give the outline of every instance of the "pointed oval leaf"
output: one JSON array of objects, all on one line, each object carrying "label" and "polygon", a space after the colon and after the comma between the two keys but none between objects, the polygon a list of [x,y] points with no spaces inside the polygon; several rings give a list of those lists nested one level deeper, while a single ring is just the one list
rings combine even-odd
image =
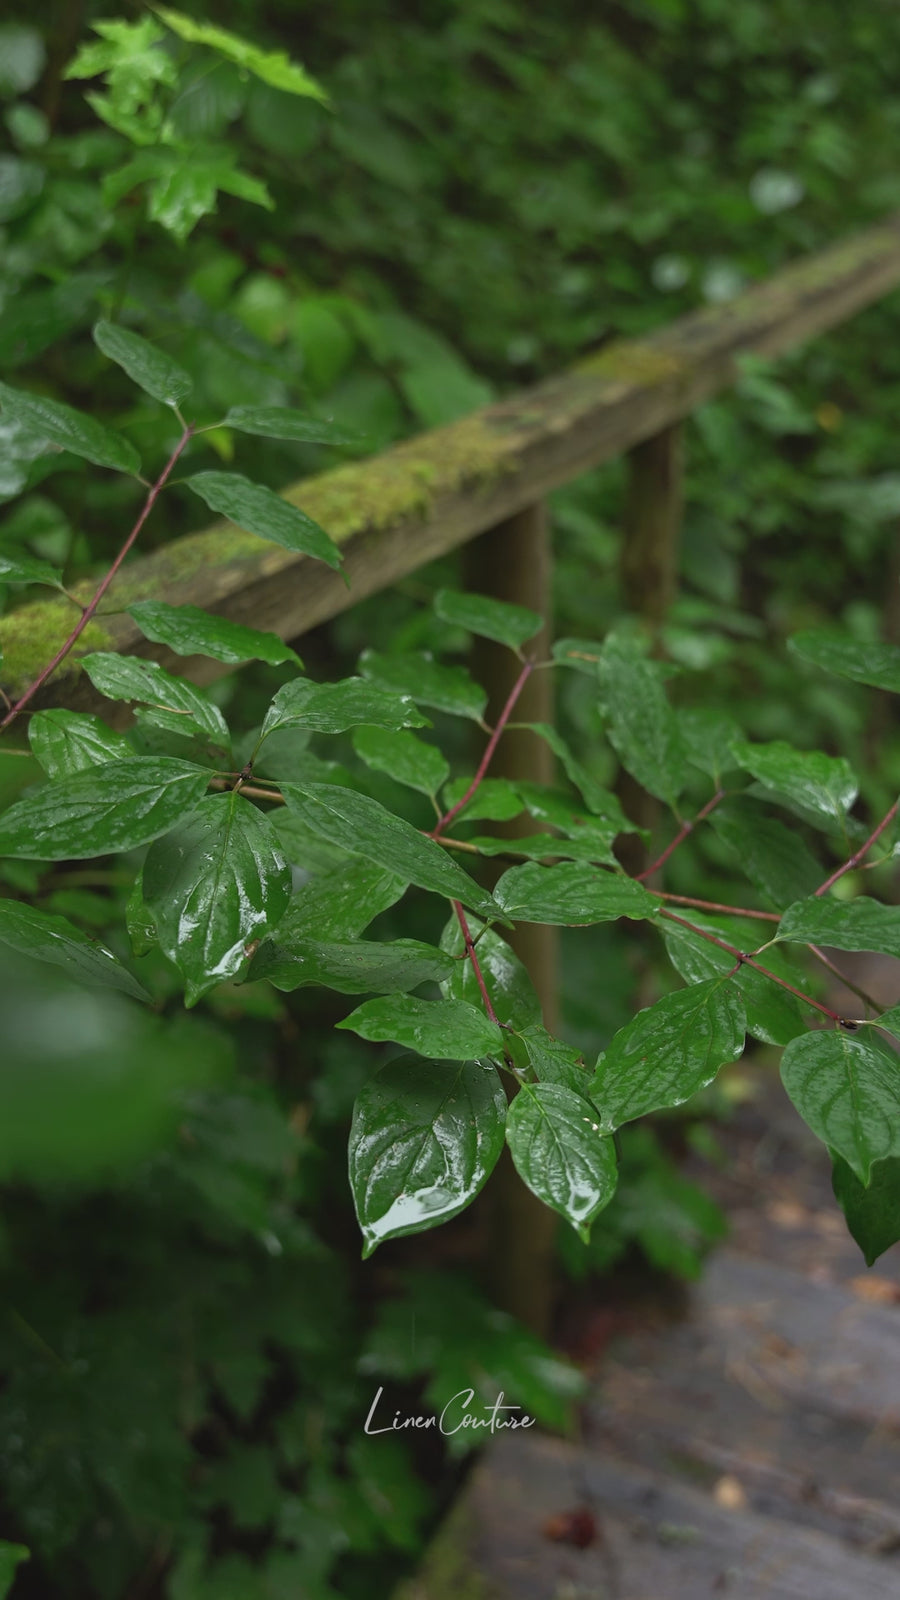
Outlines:
[{"label": "pointed oval leaf", "polygon": [[49,860],[85,859],[146,844],[169,830],[200,802],[208,787],[209,771],[193,764],[170,758],[128,758],[80,772],[49,785],[15,804],[0,816],[0,854],[20,859]]},{"label": "pointed oval leaf", "polygon": [[875,1163],[872,1167],[868,1186],[864,1186],[848,1163],[839,1155],[835,1155],[832,1174],[833,1191],[846,1219],[848,1230],[860,1248],[869,1267],[889,1248],[900,1239],[900,1158],[896,1157]]},{"label": "pointed oval leaf", "polygon": [[184,721],[193,720],[202,730],[226,749],[230,747],[230,735],[221,711],[199,690],[185,680],[168,673],[155,662],[111,652],[99,652],[84,656],[80,662],[95,687],[104,695],[111,699],[137,702],[179,714]]},{"label": "pointed oval leaf", "polygon": [[781,1075],[784,1086],[799,1114],[817,1136],[847,1161],[861,1183],[867,1185],[873,1164],[900,1155],[900,1100],[897,1053],[870,1031],[858,1035],[841,1030],[808,1032],[788,1045],[782,1058]]},{"label": "pointed oval leaf", "polygon": [[646,1113],[680,1105],[714,1080],[721,1066],[735,1060],[742,1054],[746,1029],[743,999],[732,983],[720,977],[696,984],[688,989],[667,995],[639,1013],[614,1036],[608,1048],[599,1058],[590,1091],[605,1130],[610,1131]]},{"label": "pointed oval leaf", "polygon": [[16,390],[0,382],[0,403],[6,416],[24,424],[34,433],[55,445],[97,465],[132,474],[140,472],[140,457],[128,440],[94,419],[64,404],[39,395]]},{"label": "pointed oval leaf", "polygon": [[777,930],[777,938],[792,942],[813,943],[848,951],[866,951],[900,957],[900,907],[886,905],[864,895],[850,901],[843,901],[824,896],[802,900],[786,909]]},{"label": "pointed oval leaf", "polygon": [[578,1050],[551,1035],[542,1024],[533,1024],[521,1030],[518,1036],[524,1046],[528,1060],[539,1082],[556,1084],[584,1098],[588,1098],[591,1081],[591,1077]]},{"label": "pointed oval leaf", "polygon": [[408,885],[407,879],[386,871],[379,865],[366,860],[355,859],[347,865],[311,878],[297,890],[278,930],[278,946],[290,950],[311,940],[342,941],[356,939],[375,918],[402,898]]},{"label": "pointed oval leaf", "polygon": [[79,983],[112,988],[143,1001],[150,1001],[147,992],[115,955],[64,918],[9,899],[0,901],[0,942],[13,949],[60,968]]},{"label": "pointed oval leaf", "polygon": [[[542,1022],[540,1003],[526,968],[505,939],[492,929],[470,918],[470,931],[476,943],[479,964],[487,992],[500,1022],[518,1029]],[[456,958],[454,974],[440,984],[446,998],[464,999],[477,1007],[483,1003],[473,965],[467,957],[458,919],[455,915],[448,920],[441,938],[441,948]]]},{"label": "pointed oval leaf", "polygon": [[[478,819],[497,821],[506,821],[522,814],[524,805],[517,785],[505,778],[485,778],[480,783],[471,798],[457,815],[461,819],[472,821]],[[472,775],[455,779],[447,785],[443,798],[446,809],[454,807],[468,791],[473,781]]]},{"label": "pointed oval leaf", "polygon": [[597,1116],[590,1102],[557,1083],[523,1084],[508,1111],[506,1137],[517,1171],[530,1190],[573,1225],[587,1242],[592,1222],[613,1197],[617,1182],[617,1166],[613,1141],[602,1136]]},{"label": "pointed oval leaf", "polygon": [[292,935],[283,943],[283,923],[275,938],[264,942],[254,958],[250,973],[250,979],[265,978],[283,992],[316,983],[346,994],[407,992],[424,982],[445,979],[455,969],[453,960],[437,948],[414,940],[332,942],[296,939]]},{"label": "pointed oval leaf", "polygon": [[608,640],[598,667],[602,705],[607,722],[608,736],[624,767],[650,794],[674,806],[686,782],[686,753],[677,719],[654,664],[615,641]]},{"label": "pointed oval leaf", "polygon": [[482,1011],[463,1000],[453,999],[431,1001],[408,995],[394,995],[367,1001],[339,1023],[338,1027],[355,1032],[365,1039],[378,1042],[390,1041],[434,1059],[459,1060],[501,1054],[503,1047],[503,1035],[496,1023],[492,1023]]},{"label": "pointed oval leaf", "polygon": [[687,759],[706,773],[719,785],[723,774],[734,769],[735,761],[731,747],[734,741],[741,738],[741,730],[731,718],[707,708],[680,708],[675,713]]},{"label": "pointed oval leaf", "polygon": [[499,1076],[492,1066],[475,1062],[432,1062],[409,1056],[387,1064],[366,1085],[356,1101],[349,1145],[349,1173],[358,1220],[364,1236],[367,1257],[384,1240],[427,1230],[460,1213],[480,1191],[502,1150],[507,1101]]},{"label": "pointed oval leaf", "polygon": [[135,753],[125,737],[109,727],[94,715],[55,708],[35,713],[30,720],[28,731],[29,740],[35,756],[50,778],[56,779],[115,760],[133,757]]},{"label": "pointed oval leaf", "polygon": [[323,561],[333,568],[339,567],[342,559],[341,553],[325,531],[304,512],[274,492],[238,474],[207,471],[186,478],[185,484],[213,510],[227,517],[241,528],[263,539],[276,543],[290,551],[304,554]]},{"label": "pointed oval leaf", "polygon": [[549,866],[533,863],[508,869],[498,881],[493,895],[510,920],[560,925],[585,925],[627,917],[636,920],[658,916],[661,902],[639,884],[621,874],[602,872],[573,861]]},{"label": "pointed oval leaf", "polygon": [[157,841],[148,852],[143,869],[143,897],[155,923],[160,946],[180,970],[186,982],[186,1005],[191,1006],[218,983],[240,975],[253,953],[248,947],[268,934],[279,923],[291,898],[291,873],[266,818],[239,794],[234,792],[206,797],[184,824]]},{"label": "pointed oval leaf", "polygon": [[[569,780],[580,793],[587,808],[597,817],[615,827],[615,832],[639,832],[624,814],[616,796],[599,784],[581,763],[574,756],[567,743],[552,725],[541,723],[524,724],[543,739],[560,762]],[[539,786],[522,786],[523,796],[535,792]],[[540,817],[540,812],[532,810],[531,814]]]},{"label": "pointed oval leaf", "polygon": [[849,763],[842,758],[832,758],[819,751],[800,751],[781,740],[755,745],[741,739],[732,745],[736,763],[773,794],[828,827],[842,824],[858,793],[858,784]]},{"label": "pointed oval leaf", "polygon": [[900,650],[897,646],[873,641],[860,641],[843,632],[827,630],[811,630],[793,636],[788,642],[789,649],[804,659],[833,674],[891,692],[900,693]]},{"label": "pointed oval leaf", "polygon": [[418,710],[411,697],[377,688],[362,678],[353,678],[333,683],[317,683],[297,677],[281,687],[273,698],[262,726],[261,739],[284,726],[301,726],[315,732],[336,734],[364,724],[391,730],[428,725],[428,719]]},{"label": "pointed oval leaf", "polygon": [[383,688],[407,695],[420,704],[447,714],[462,716],[480,722],[486,709],[487,695],[464,668],[437,663],[424,652],[383,654],[367,649],[360,657],[359,669],[363,676]]},{"label": "pointed oval leaf", "polygon": [[747,795],[732,795],[711,814],[709,821],[714,831],[727,846],[750,881],[776,908],[782,909],[813,894],[824,876],[823,870],[798,833],[766,814],[764,807]]},{"label": "pointed oval leaf", "polygon": [[449,764],[437,748],[407,732],[390,730],[365,724],[355,729],[352,740],[356,752],[369,767],[392,777],[396,782],[429,796],[435,796],[446,780],[449,773]]},{"label": "pointed oval leaf", "polygon": [[198,654],[231,664],[254,660],[277,664],[289,661],[302,666],[296,653],[275,634],[256,630],[189,605],[173,606],[161,601],[146,600],[133,603],[126,608],[144,635],[152,641],[164,644],[180,656]]},{"label": "pointed oval leaf", "polygon": [[477,636],[488,638],[517,650],[543,628],[543,619],[536,613],[524,607],[480,595],[442,589],[435,594],[434,609],[439,617]]},{"label": "pointed oval leaf", "polygon": [[244,434],[294,442],[320,444],[357,444],[362,439],[360,435],[344,429],[333,422],[309,416],[297,410],[279,407],[236,406],[229,409],[222,424]]},{"label": "pointed oval leaf", "polygon": [[125,328],[101,319],[93,327],[93,338],[101,352],[121,367],[132,381],[154,398],[171,407],[177,407],[193,389],[193,381],[187,372],[176,362],[144,338]]},{"label": "pointed oval leaf", "polygon": [[[763,1042],[783,1046],[807,1030],[796,998],[778,984],[745,963],[734,973],[735,957],[692,930],[668,921],[662,924],[667,952],[676,970],[686,983],[695,984],[720,975],[732,974],[730,981],[742,995],[746,1010],[748,1033]],[[700,917],[692,913],[695,925],[742,950],[753,949],[758,942],[758,927],[732,919]],[[769,970],[796,985],[799,977],[788,965],[782,952],[771,948],[765,952],[764,963]]]},{"label": "pointed oval leaf", "polygon": [[0,558],[0,583],[35,583],[60,589],[62,588],[62,572],[48,563],[28,556],[2,554]]},{"label": "pointed oval leaf", "polygon": [[410,883],[455,900],[487,917],[498,917],[501,913],[495,902],[434,842],[370,797],[335,785],[313,783],[308,785],[284,784],[282,791],[287,804],[303,818],[314,832],[356,855],[362,855]]}]

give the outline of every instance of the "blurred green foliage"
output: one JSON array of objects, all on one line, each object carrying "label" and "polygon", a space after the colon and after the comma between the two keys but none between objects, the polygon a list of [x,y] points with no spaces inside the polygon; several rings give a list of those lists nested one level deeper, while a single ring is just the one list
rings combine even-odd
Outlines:
[{"label": "blurred green foliage", "polygon": [[[835,0],[647,0],[524,8],[503,0],[426,0],[413,17],[393,0],[341,0],[325,9],[296,0],[192,6],[192,16],[304,61],[312,90],[144,16],[101,32],[108,6],[57,3],[40,22],[19,2],[0,29],[0,93],[9,148],[0,158],[0,369],[15,382],[114,420],[150,456],[171,450],[178,428],[104,360],[88,336],[97,315],[113,316],[162,345],[191,373],[200,414],[218,422],[230,405],[300,405],[366,435],[360,446],[242,441],[242,467],[275,486],[460,415],[619,336],[636,336],[699,304],[719,304],[798,253],[819,248],[900,203],[897,25],[884,0],[849,9]],[[1,1534],[32,1549],[12,1591],[23,1600],[272,1600],[385,1594],[433,1511],[434,1460],[361,1435],[360,1422],[381,1379],[434,1406],[473,1381],[508,1392],[553,1426],[563,1421],[578,1384],[450,1270],[385,1275],[378,1307],[350,1263],[356,1246],[342,1169],[346,1121],[371,1057],[304,1003],[257,984],[218,991],[195,1018],[134,1018],[126,1003],[42,981],[11,965],[2,992],[10,1069],[0,1108],[10,1138],[0,1244],[8,1311],[0,1329]],[[894,419],[900,397],[900,348],[891,301],[778,366],[748,360],[735,393],[703,408],[690,425],[682,594],[664,635],[681,705],[733,713],[751,736],[841,749],[859,765],[874,806],[897,790],[900,758],[885,715],[859,690],[786,663],[782,642],[796,628],[837,621],[858,639],[898,638],[896,525],[900,502]],[[130,485],[55,451],[3,417],[0,551],[83,574],[117,549],[132,506]],[[691,1276],[721,1221],[643,1129],[625,1133],[621,1191],[586,1247],[567,1233],[563,1253],[575,1275],[610,1264],[636,1244],[655,1264]],[[622,612],[615,567],[624,474],[615,466],[554,495],[558,632],[598,638]],[[389,651],[461,647],[461,633],[415,603],[456,573],[447,561],[310,641],[321,664],[345,663],[363,645]],[[640,959],[599,927],[566,960],[567,1036],[596,1052],[630,1016]],[[130,875],[5,863],[6,887],[115,941]],[[726,898],[732,870],[726,842],[709,832],[673,857],[671,889]],[[562,717],[602,782],[612,776],[584,678],[564,682]],[[215,689],[248,723],[281,677],[262,666]],[[177,488],[147,544],[196,526],[197,500]],[[205,435],[199,467],[231,462],[236,440],[225,425]],[[7,758],[0,779],[10,792],[35,779],[33,763]],[[399,936],[435,936],[387,910],[381,924]],[[156,993],[176,992],[171,968],[150,952]],[[329,781],[354,781],[350,742]],[[296,743],[292,758],[306,775],[322,757]],[[0,1542],[0,1588],[21,1554]]]}]

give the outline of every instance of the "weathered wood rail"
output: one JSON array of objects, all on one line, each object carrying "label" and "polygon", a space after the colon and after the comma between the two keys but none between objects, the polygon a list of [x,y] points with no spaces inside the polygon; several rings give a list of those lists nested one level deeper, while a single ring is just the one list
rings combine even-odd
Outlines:
[{"label": "weathered wood rail", "polygon": [[[110,601],[120,607],[146,597],[194,605],[292,640],[456,547],[478,538],[476,588],[547,613],[551,552],[544,502],[550,491],[622,454],[630,456],[630,483],[621,545],[624,604],[658,628],[675,594],[682,495],[682,421],[736,379],[742,355],[776,356],[841,324],[900,284],[900,216],[785,269],[724,306],[697,311],[638,341],[617,341],[556,377],[368,459],[304,479],[282,492],[328,530],[343,550],[348,584],[324,565],[289,553],[224,521],[132,561],[118,577]],[[501,1172],[491,1188],[501,1246],[495,1256],[494,1282],[507,1306],[537,1327],[547,1323],[553,1215]],[[78,653],[105,648],[152,658],[204,683],[230,669],[204,658],[181,659],[144,639],[125,611],[93,619],[70,658],[31,704],[104,710],[113,721],[128,713],[101,700],[78,667]],[[20,608],[0,621],[1,685],[11,700],[19,697],[66,638],[72,625],[71,602],[55,597]],[[556,990],[556,930],[528,926],[518,938],[551,1024]],[[547,752],[539,741],[516,735],[501,753],[519,776],[547,781]],[[492,704],[503,703],[505,663],[489,653],[486,663]],[[533,719],[548,720],[549,674],[534,681]],[[87,602],[93,586],[85,582],[73,592]]]}]

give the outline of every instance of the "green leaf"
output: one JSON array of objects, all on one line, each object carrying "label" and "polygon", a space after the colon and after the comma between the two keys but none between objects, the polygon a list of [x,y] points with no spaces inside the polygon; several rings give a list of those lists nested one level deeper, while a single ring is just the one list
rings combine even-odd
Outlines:
[{"label": "green leaf", "polygon": [[[746,1010],[748,1031],[762,1042],[783,1046],[806,1030],[797,1000],[783,988],[745,963],[729,980],[743,997]],[[695,984],[717,976],[733,973],[736,958],[696,933],[670,921],[660,923],[669,957],[676,970],[686,983]],[[759,925],[733,919],[702,917],[692,911],[691,921],[741,950],[754,949],[759,941]],[[762,962],[769,970],[796,984],[797,977],[777,948],[765,951]]]},{"label": "green leaf", "polygon": [[896,1157],[875,1163],[872,1167],[868,1186],[864,1187],[847,1161],[836,1153],[833,1158],[832,1183],[835,1197],[844,1213],[849,1231],[863,1253],[867,1266],[871,1267],[884,1252],[900,1239],[900,1158]]},{"label": "green leaf", "polygon": [[687,759],[709,775],[718,786],[721,782],[723,774],[734,769],[735,761],[731,745],[742,736],[740,729],[732,719],[713,710],[703,709],[678,709],[675,714]]},{"label": "green leaf", "polygon": [[221,711],[203,693],[185,680],[168,673],[155,662],[111,652],[100,652],[83,656],[81,664],[95,687],[109,699],[137,702],[179,714],[181,721],[193,720],[201,729],[226,750],[230,749],[230,735]]},{"label": "green leaf", "polygon": [[392,730],[428,725],[428,719],[420,712],[410,697],[377,688],[358,677],[331,683],[320,684],[298,677],[284,685],[274,696],[262,726],[261,738],[285,726],[301,726],[319,733],[336,734],[357,726],[366,725]]},{"label": "green leaf", "polygon": [[[200,220],[215,211],[218,187],[216,170],[203,163],[186,164],[178,152],[173,151],[166,165],[162,166],[165,157],[162,152],[151,151],[146,156],[159,158],[155,164],[161,168],[151,182],[147,195],[147,213],[150,220],[157,223],[182,244]],[[126,167],[121,174],[110,174],[104,185],[104,198],[109,206],[115,203],[114,183],[117,176],[128,188],[150,176],[139,158]],[[101,110],[95,98],[91,100],[95,110]]]},{"label": "green leaf", "polygon": [[387,774],[397,782],[429,796],[434,796],[444,783],[449,773],[449,764],[437,748],[406,732],[389,730],[368,725],[357,728],[352,735],[352,742],[357,753],[370,768]]},{"label": "green leaf", "polygon": [[592,924],[616,919],[622,916],[637,919],[656,917],[662,903],[639,884],[621,874],[609,873],[566,862],[548,867],[533,863],[508,869],[499,880],[493,895],[511,921],[566,925]]},{"label": "green leaf", "polygon": [[423,1231],[457,1215],[479,1192],[501,1154],[507,1099],[495,1068],[475,1062],[431,1062],[416,1058],[402,1058],[386,1065],[365,1085],[356,1102],[349,1144],[349,1172],[354,1201],[368,1256],[384,1240]]},{"label": "green leaf", "polygon": [[718,977],[666,996],[640,1012],[614,1036],[607,1050],[599,1056],[590,1096],[599,1109],[604,1129],[608,1131],[649,1112],[681,1105],[713,1080],[722,1065],[738,1059],[744,1047],[745,1017],[742,996],[732,983]]},{"label": "green leaf", "polygon": [[29,430],[61,449],[66,450],[97,465],[132,474],[140,472],[140,457],[127,439],[94,419],[64,404],[39,395],[16,390],[0,382],[0,401],[5,416],[26,426]]},{"label": "green leaf", "polygon": [[201,801],[208,785],[209,771],[192,764],[169,758],[130,758],[82,771],[33,793],[0,815],[0,853],[20,859],[49,860],[83,859],[144,845],[170,829]]},{"label": "green leaf", "polygon": [[405,878],[386,871],[379,865],[363,860],[354,860],[351,864],[313,878],[302,885],[294,896],[278,931],[278,944],[291,950],[296,942],[302,944],[310,940],[343,941],[355,939],[379,914],[393,906],[404,894],[408,885]]},{"label": "green leaf", "polygon": [[0,1600],[4,1600],[8,1594],[15,1577],[16,1570],[21,1563],[30,1559],[30,1552],[27,1547],[0,1539]]},{"label": "green leaf", "polygon": [[328,96],[318,83],[299,65],[291,61],[284,51],[264,51],[235,34],[211,23],[197,22],[178,11],[165,6],[155,5],[153,9],[166,26],[187,42],[209,47],[274,88],[286,93],[312,98],[327,104]]},{"label": "green leaf", "polygon": [[467,842],[486,856],[507,855],[542,861],[554,858],[595,864],[599,863],[618,864],[610,846],[601,846],[593,839],[573,840],[545,833],[510,836],[473,836]]},{"label": "green leaf", "polygon": [[789,649],[804,659],[829,672],[851,680],[895,693],[900,692],[900,647],[873,641],[860,641],[845,633],[829,630],[813,630],[794,635],[788,642]]},{"label": "green leaf", "polygon": [[[616,833],[640,831],[625,817],[617,797],[598,783],[581,763],[576,760],[566,742],[554,727],[539,722],[524,725],[544,739],[558,759],[571,783],[579,790],[589,811],[614,826]],[[541,812],[532,810],[531,815],[541,817]],[[538,787],[529,785],[529,791],[534,791]],[[546,820],[555,820],[547,816]]]},{"label": "green leaf", "polygon": [[442,589],[435,594],[434,609],[439,617],[477,636],[488,638],[517,650],[540,631],[544,620],[537,614],[523,607],[478,595]]},{"label": "green leaf", "polygon": [[371,1041],[392,1041],[421,1055],[444,1060],[473,1059],[503,1053],[503,1035],[497,1024],[490,1021],[483,1011],[463,1000],[451,999],[432,1001],[403,994],[367,1001],[339,1023],[338,1028],[350,1030]]},{"label": "green leaf", "polygon": [[842,824],[858,793],[858,785],[849,763],[842,758],[832,758],[818,751],[799,751],[782,740],[756,745],[740,739],[732,747],[736,762],[775,795],[827,827]]},{"label": "green leaf", "polygon": [[286,802],[318,834],[352,853],[366,857],[409,883],[456,900],[488,917],[498,917],[499,909],[495,902],[432,841],[370,797],[336,785],[312,783],[303,785],[287,783],[281,788]]},{"label": "green leaf", "polygon": [[93,339],[103,354],[123,368],[132,381],[157,400],[173,408],[179,406],[193,388],[193,381],[187,372],[167,355],[142,337],[127,329],[101,319],[93,327]]},{"label": "green leaf", "polygon": [[839,950],[874,952],[900,958],[900,907],[885,905],[866,896],[860,896],[850,902],[822,896],[801,901],[789,907],[778,925],[776,938],[796,942],[827,945]]},{"label": "green leaf", "polygon": [[62,590],[62,573],[48,563],[28,556],[2,554],[0,558],[0,583],[36,583]]},{"label": "green leaf", "polygon": [[856,1035],[839,1030],[810,1032],[788,1044],[781,1062],[783,1086],[802,1118],[821,1140],[844,1157],[862,1184],[868,1184],[872,1164],[900,1154],[900,1103],[897,1053],[874,1034]]},{"label": "green leaf", "polygon": [[[457,815],[460,820],[471,821],[477,819],[500,821],[509,820],[521,814],[525,808],[517,785],[509,780],[501,778],[487,778],[482,780],[472,797]],[[446,809],[451,809],[466,793],[472,782],[472,776],[465,776],[453,780],[446,788],[443,798]]]},{"label": "green leaf", "polygon": [[[518,1029],[541,1023],[541,1007],[527,970],[505,939],[492,929],[484,927],[474,919],[470,919],[470,931],[475,942],[479,964],[487,992],[500,1022]],[[454,973],[440,984],[444,997],[463,999],[477,1007],[483,1003],[472,963],[465,957],[465,945],[456,915],[448,920],[441,938],[441,949],[456,957]]]},{"label": "green leaf", "polygon": [[59,708],[35,713],[30,720],[28,734],[33,753],[50,778],[56,779],[119,759],[134,757],[134,751],[124,736],[111,729],[96,716]]},{"label": "green leaf", "polygon": [[823,870],[798,833],[774,818],[767,816],[762,806],[747,795],[735,795],[730,797],[711,814],[709,821],[714,831],[733,853],[735,860],[752,883],[776,909],[780,909],[813,894],[823,878]]},{"label": "green leaf", "polygon": [[155,922],[145,903],[143,896],[143,873],[139,871],[129,896],[125,910],[125,921],[132,953],[136,957],[141,957],[158,946],[158,940]]},{"label": "green leaf", "polygon": [[426,653],[383,654],[367,649],[359,659],[359,670],[368,679],[383,688],[408,695],[418,703],[448,714],[466,717],[478,722],[482,720],[487,702],[486,693],[474,681],[465,669],[436,663]]},{"label": "green leaf", "polygon": [[348,994],[407,992],[427,981],[440,981],[454,971],[455,962],[437,948],[414,940],[334,942],[298,939],[291,930],[286,937],[283,922],[275,939],[264,942],[254,959],[250,972],[250,979],[265,978],[283,992],[315,984]]},{"label": "green leaf", "polygon": [[559,1085],[584,1098],[588,1097],[591,1079],[579,1051],[551,1035],[542,1024],[535,1023],[521,1030],[517,1036],[524,1047],[528,1061],[540,1082]]},{"label": "green leaf", "polygon": [[152,641],[164,644],[178,655],[200,654],[232,665],[259,659],[273,665],[288,661],[302,667],[297,654],[275,634],[256,630],[189,605],[173,606],[161,601],[147,600],[132,603],[126,608],[144,635]]},{"label": "green leaf", "polygon": [[676,715],[669,703],[655,666],[619,641],[608,639],[598,668],[602,703],[609,738],[624,767],[651,794],[674,807],[686,781],[686,753]]},{"label": "green leaf", "polygon": [[889,1031],[896,1037],[900,1038],[900,1004],[887,1009],[875,1019],[875,1025]]},{"label": "green leaf", "polygon": [[302,443],[343,445],[359,443],[361,436],[342,428],[333,422],[309,416],[297,410],[279,407],[236,406],[229,409],[222,424],[244,434]]},{"label": "green leaf", "polygon": [[339,567],[342,559],[341,553],[325,531],[298,507],[269,489],[254,483],[239,474],[205,471],[187,478],[184,483],[204,501],[211,510],[221,513],[245,530],[296,553],[302,553],[323,561],[333,568]]},{"label": "green leaf", "polygon": [[528,1188],[575,1227],[583,1240],[588,1241],[592,1222],[613,1197],[617,1181],[617,1167],[613,1140],[601,1136],[600,1126],[590,1102],[557,1083],[523,1084],[509,1109],[505,1135],[517,1170]]},{"label": "green leaf", "polygon": [[143,987],[109,950],[90,938],[66,919],[9,899],[0,901],[0,942],[13,949],[63,969],[71,977],[82,983],[116,989],[140,1000],[147,1001],[151,998]]},{"label": "green leaf", "polygon": [[253,951],[247,948],[271,932],[285,912],[291,897],[291,873],[266,818],[239,794],[234,792],[204,798],[184,824],[157,841],[148,852],[143,869],[143,895],[147,907],[155,921],[160,945],[186,980],[186,1004],[190,1007],[220,982],[237,977],[246,967]]}]

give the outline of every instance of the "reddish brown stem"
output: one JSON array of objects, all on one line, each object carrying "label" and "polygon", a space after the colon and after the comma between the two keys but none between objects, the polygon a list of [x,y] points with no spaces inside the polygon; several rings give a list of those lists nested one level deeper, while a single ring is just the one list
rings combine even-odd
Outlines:
[{"label": "reddish brown stem", "polygon": [[665,901],[707,911],[733,915],[754,919],[779,922],[781,916],[777,913],[729,905],[652,889],[652,892]]},{"label": "reddish brown stem", "polygon": [[150,487],[142,509],[129,535],[69,636],[51,660],[21,697],[11,708],[0,724],[0,732],[4,731],[15,719],[70,652],[89,623],[123,563],[136,541],[161,491],[194,432],[193,425],[187,425],[172,454],[155,483]]},{"label": "reddish brown stem", "polygon": [[524,686],[534,667],[533,662],[526,662],[516,681],[502,710],[484,752],[474,777],[468,788],[459,801],[440,817],[429,837],[437,839],[450,823],[469,802],[478,789],[486,774],[500,738],[507,724]]},{"label": "reddish brown stem", "polygon": [[738,963],[749,966],[793,994],[803,1003],[820,1011],[837,1024],[842,1024],[845,1020],[841,1016],[760,964],[736,947],[688,921],[672,912],[662,910],[661,916],[682,926],[736,958]]},{"label": "reddish brown stem", "polygon": [[847,872],[858,866],[871,847],[895,818],[900,806],[900,798],[891,807],[861,847],[841,866],[825,880],[815,892],[816,897],[822,896]]},{"label": "reddish brown stem", "polygon": [[841,983],[845,987],[852,992],[879,1015],[885,1010],[885,1006],[876,1001],[870,994],[855,983],[816,945],[810,944],[808,948],[813,956],[835,976]]},{"label": "reddish brown stem", "polygon": [[499,1025],[499,1019],[495,1011],[488,993],[464,910],[461,904],[457,901],[452,901],[453,907],[459,923],[465,946],[466,952],[471,962],[487,1015],[490,1021]]},{"label": "reddish brown stem", "polygon": [[636,881],[643,882],[664,865],[678,847],[693,830],[697,824],[706,819],[725,796],[726,791],[720,788],[693,819],[683,822],[678,832],[667,847],[655,861],[636,877]]}]

